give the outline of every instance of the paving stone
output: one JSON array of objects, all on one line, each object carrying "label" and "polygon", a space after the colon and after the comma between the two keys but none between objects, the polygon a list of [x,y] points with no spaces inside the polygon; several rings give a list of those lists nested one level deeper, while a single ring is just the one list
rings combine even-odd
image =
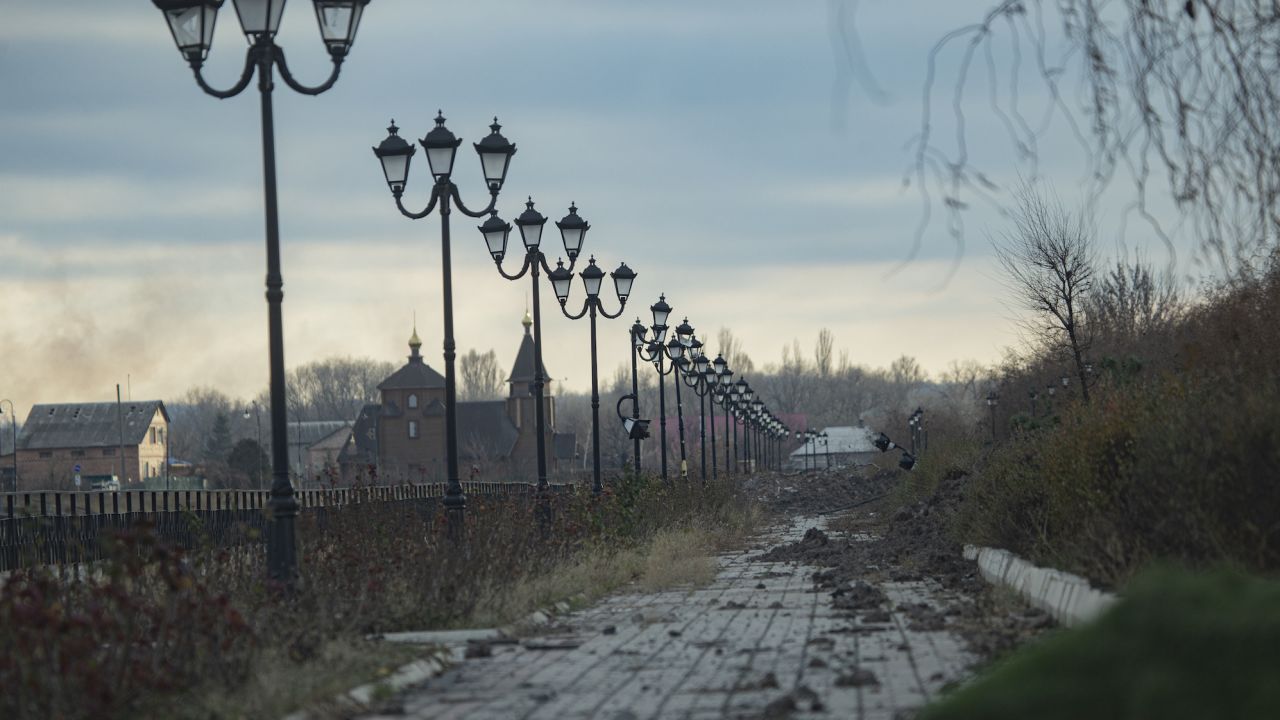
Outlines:
[{"label": "paving stone", "polygon": [[[404,697],[405,718],[548,719],[588,718],[623,719],[758,717],[771,702],[791,707],[791,718],[851,718],[892,720],[900,711],[923,706],[948,683],[965,677],[974,660],[957,637],[944,629],[913,629],[912,619],[899,607],[938,606],[945,593],[932,581],[877,583],[887,600],[882,622],[861,624],[858,612],[832,609],[830,591],[813,592],[813,566],[759,561],[759,551],[721,556],[717,578],[706,587],[646,594],[626,593],[610,596],[595,606],[560,618],[575,630],[571,636],[533,638],[519,645],[494,645],[491,656],[469,658]],[[808,528],[825,526],[822,518],[799,518],[761,538],[757,550],[800,539]]]}]

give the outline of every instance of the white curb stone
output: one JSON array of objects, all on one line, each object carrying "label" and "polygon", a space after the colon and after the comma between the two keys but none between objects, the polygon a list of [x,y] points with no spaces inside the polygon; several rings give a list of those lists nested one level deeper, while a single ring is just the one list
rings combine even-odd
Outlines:
[{"label": "white curb stone", "polygon": [[964,558],[976,561],[983,577],[989,582],[1011,588],[1028,600],[1032,605],[1049,613],[1061,624],[1068,627],[1087,622],[1097,617],[1118,599],[1116,595],[1093,588],[1087,579],[1055,569],[1039,567],[1005,550],[969,545],[964,546]]}]

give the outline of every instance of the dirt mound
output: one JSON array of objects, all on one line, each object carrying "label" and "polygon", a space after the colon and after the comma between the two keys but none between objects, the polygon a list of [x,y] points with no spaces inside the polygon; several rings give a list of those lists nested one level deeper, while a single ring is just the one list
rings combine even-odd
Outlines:
[{"label": "dirt mound", "polygon": [[867,475],[862,470],[840,467],[800,473],[761,473],[744,480],[744,489],[759,500],[767,508],[785,514],[811,515],[835,511],[883,495],[889,491],[897,481],[895,472],[882,471]]},{"label": "dirt mound", "polygon": [[868,581],[910,582],[932,579],[950,591],[947,601],[938,607],[922,604],[892,608],[905,616],[910,630],[952,629],[966,639],[971,651],[983,658],[994,658],[1053,625],[1051,620],[1042,612],[994,592],[979,575],[976,564],[963,558],[961,544],[951,535],[949,521],[963,499],[965,477],[944,479],[935,493],[910,505],[894,508],[888,494],[897,479],[897,472],[881,472],[869,479],[857,481],[820,475],[814,478],[814,494],[796,492],[790,508],[820,508],[818,512],[847,507],[831,521],[827,532],[811,527],[801,540],[773,548],[762,559],[803,563],[827,568],[814,574],[814,585],[831,593],[833,607],[860,615],[863,622],[888,622],[888,602],[883,593]]}]

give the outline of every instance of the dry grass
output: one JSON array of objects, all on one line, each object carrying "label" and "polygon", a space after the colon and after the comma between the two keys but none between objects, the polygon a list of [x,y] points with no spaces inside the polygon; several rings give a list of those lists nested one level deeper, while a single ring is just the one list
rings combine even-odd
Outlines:
[{"label": "dry grass", "polygon": [[301,576],[292,594],[264,581],[262,554],[206,548],[184,549],[166,546],[142,525],[118,537],[119,549],[95,577],[76,583],[44,569],[15,573],[0,582],[0,645],[14,650],[0,655],[0,686],[21,688],[20,692],[0,693],[0,717],[124,718],[129,717],[278,717],[300,704],[327,699],[409,661],[403,649],[368,644],[363,637],[383,632],[507,624],[561,600],[584,604],[620,587],[656,589],[711,579],[712,552],[742,540],[760,517],[729,483],[668,485],[647,477],[622,479],[599,498],[582,491],[557,496],[550,525],[539,522],[535,504],[523,499],[471,499],[464,544],[456,547],[445,537],[443,517],[412,503],[373,503],[301,518],[298,525]]},{"label": "dry grass", "polygon": [[490,627],[516,622],[536,610],[565,600],[575,607],[589,604],[609,593],[624,587],[644,592],[656,592],[682,586],[703,586],[715,579],[715,556],[717,551],[739,546],[758,528],[763,515],[756,506],[746,506],[714,522],[698,521],[657,531],[652,537],[640,543],[622,547],[592,546],[542,572],[526,576],[515,582],[503,582],[489,590],[471,615],[456,624],[461,627]]},{"label": "dry grass", "polygon": [[306,707],[311,718],[347,717],[351,707],[338,704],[336,699],[357,685],[387,677],[402,665],[434,654],[434,649],[345,637],[325,641],[314,650],[315,655],[305,672],[297,672],[297,657],[290,657],[290,650],[273,648],[256,657],[252,663],[250,680],[233,690],[216,685],[195,688],[183,697],[154,708],[157,717],[168,717],[174,720],[206,720],[210,718],[281,718],[301,707]]}]

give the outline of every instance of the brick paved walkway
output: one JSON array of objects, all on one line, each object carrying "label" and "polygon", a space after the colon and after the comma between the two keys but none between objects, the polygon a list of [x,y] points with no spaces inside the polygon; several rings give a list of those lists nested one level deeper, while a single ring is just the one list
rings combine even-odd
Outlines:
[{"label": "brick paved walkway", "polygon": [[930,582],[881,583],[878,587],[890,599],[885,613],[853,613],[832,608],[831,592],[814,590],[812,567],[759,561],[760,550],[801,537],[805,529],[823,524],[821,520],[797,519],[790,527],[771,533],[751,552],[721,557],[718,578],[708,587],[651,594],[620,594],[561,619],[573,633],[525,639],[521,644],[493,645],[491,657],[468,659],[404,697],[405,718],[511,719],[603,718],[613,720],[762,717],[895,719],[901,710],[922,706],[947,682],[962,678],[972,661],[958,638],[946,631],[917,631],[899,606],[918,603],[936,604],[940,591]]}]

